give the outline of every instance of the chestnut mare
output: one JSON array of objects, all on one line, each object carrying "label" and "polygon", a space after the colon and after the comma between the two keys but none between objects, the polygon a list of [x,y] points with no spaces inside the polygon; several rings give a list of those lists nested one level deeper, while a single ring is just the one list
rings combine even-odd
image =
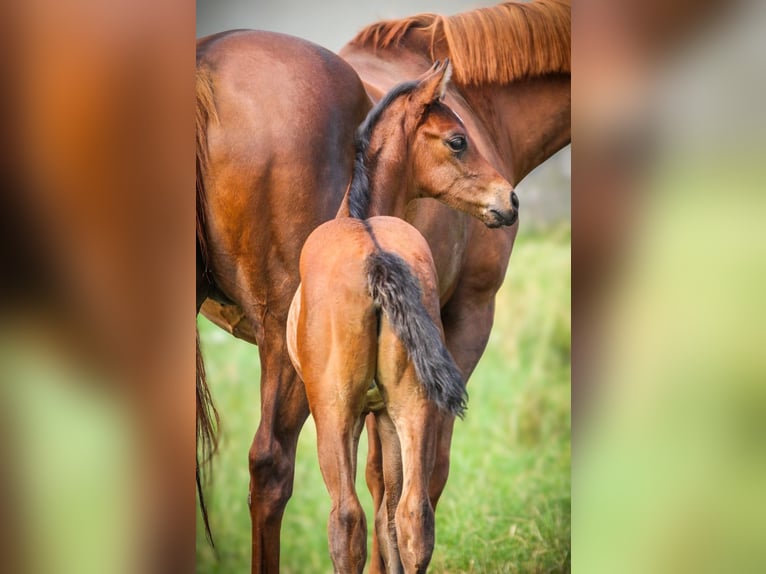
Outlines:
[{"label": "chestnut mare", "polygon": [[[461,117],[481,154],[514,186],[535,167],[570,142],[570,10],[569,1],[539,0],[527,3],[508,3],[447,17],[431,14],[374,24],[362,30],[339,54],[357,71],[373,101],[404,79],[426,71],[434,60],[450,56],[456,70],[445,101]],[[442,320],[447,346],[467,382],[485,349],[493,323],[495,296],[504,279],[518,226],[491,230],[476,220],[430,199],[415,200],[404,218],[422,232],[430,246],[438,274]],[[374,416],[367,419],[369,446],[366,478],[377,510],[384,501],[384,475],[382,471],[382,451]],[[431,502],[435,508],[446,482],[454,418],[446,417],[438,434],[437,456],[430,486]],[[383,572],[385,568],[377,534],[373,539],[373,554],[370,572]]]},{"label": "chestnut mare", "polygon": [[[372,106],[357,75],[341,58],[325,49],[294,37],[265,32],[232,31],[197,40],[197,307],[236,336],[258,345],[261,364],[261,420],[249,453],[250,482],[248,500],[251,515],[253,572],[279,572],[279,533],[284,508],[291,494],[298,434],[309,412],[304,389],[290,361],[285,344],[285,327],[289,305],[298,284],[298,261],[301,247],[312,230],[335,215],[352,172],[355,130]],[[213,427],[217,416],[211,406],[198,344],[197,351],[197,432],[204,460],[214,448]]]},{"label": "chestnut mare", "polygon": [[428,244],[416,229],[401,219],[412,199],[429,196],[472,215],[493,227],[516,222],[518,201],[510,185],[478,154],[459,118],[441,101],[452,69],[448,62],[436,66],[419,82],[400,84],[376,105],[358,131],[356,160],[353,177],[337,218],[320,226],[307,239],[300,257],[300,284],[288,315],[287,338],[291,359],[303,380],[316,426],[320,467],[333,504],[328,525],[329,545],[336,572],[362,572],[366,561],[366,520],[354,488],[358,441],[366,413],[372,412],[381,431],[385,480],[384,501],[374,520],[389,572],[425,572],[434,546],[434,518],[428,488],[435,458],[436,431],[443,416],[462,415],[466,398],[463,377],[443,343],[437,275]]},{"label": "chestnut mare", "polygon": [[[298,282],[298,257],[304,241],[315,227],[335,216],[352,173],[355,130],[371,107],[369,95],[377,99],[401,81],[422,75],[436,59],[451,57],[456,74],[444,101],[460,115],[480,154],[514,186],[532,169],[570,141],[569,69],[570,17],[569,4],[540,0],[528,3],[511,3],[448,17],[426,15],[368,26],[341,53],[354,69],[329,52],[305,42],[274,34],[234,31],[198,41],[197,121],[198,163],[198,306],[208,318],[234,335],[259,345],[261,364],[261,420],[249,453],[253,572],[278,571],[280,522],[292,488],[296,440],[309,411],[305,391],[287,355],[285,336],[287,312]],[[504,277],[518,225],[493,230],[426,197],[411,202],[405,217],[422,233],[430,245],[439,281],[441,315],[446,343],[466,381],[486,347],[494,313],[494,299]],[[438,434],[437,455],[429,489],[433,508],[446,482],[453,420],[447,416]],[[368,418],[371,445],[366,477],[378,510],[384,496],[381,448],[373,416]],[[206,413],[204,380],[198,381],[199,413]],[[376,545],[370,571],[381,571],[385,565]]]}]

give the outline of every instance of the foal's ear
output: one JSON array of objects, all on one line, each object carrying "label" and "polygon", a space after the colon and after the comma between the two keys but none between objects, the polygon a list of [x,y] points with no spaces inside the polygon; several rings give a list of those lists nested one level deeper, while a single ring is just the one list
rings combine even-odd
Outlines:
[{"label": "foal's ear", "polygon": [[450,80],[452,73],[452,66],[448,57],[442,62],[436,61],[430,70],[423,75],[417,88],[417,93],[423,104],[428,104],[433,102],[442,100],[446,92],[446,88]]}]

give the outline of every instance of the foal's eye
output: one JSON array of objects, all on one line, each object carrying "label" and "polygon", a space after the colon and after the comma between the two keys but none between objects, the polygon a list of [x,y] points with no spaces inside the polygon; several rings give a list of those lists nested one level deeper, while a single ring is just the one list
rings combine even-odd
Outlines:
[{"label": "foal's eye", "polygon": [[459,135],[450,139],[446,142],[448,146],[453,152],[457,153],[461,152],[465,150],[467,146],[467,141],[465,137],[461,135]]}]

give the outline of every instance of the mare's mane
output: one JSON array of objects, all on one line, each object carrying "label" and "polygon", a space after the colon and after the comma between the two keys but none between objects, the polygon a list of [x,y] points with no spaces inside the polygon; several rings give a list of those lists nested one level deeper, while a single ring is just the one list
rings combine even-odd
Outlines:
[{"label": "mare's mane", "polygon": [[530,3],[511,2],[449,16],[422,14],[403,19],[378,22],[363,29],[349,44],[353,45],[381,49],[406,43],[407,32],[418,31],[427,35],[430,47],[429,58],[435,60],[435,45],[446,42],[449,57],[454,65],[455,80],[460,83],[476,85],[490,83],[506,84],[520,79],[549,74],[570,73],[571,23],[571,12],[568,0],[538,0]]}]

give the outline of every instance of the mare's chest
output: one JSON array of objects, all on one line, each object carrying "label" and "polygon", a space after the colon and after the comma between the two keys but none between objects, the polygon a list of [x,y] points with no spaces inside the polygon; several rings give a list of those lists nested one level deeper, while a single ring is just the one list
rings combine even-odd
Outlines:
[{"label": "mare's chest", "polygon": [[469,216],[449,208],[433,199],[423,198],[411,202],[407,212],[406,219],[421,232],[429,244],[436,268],[439,281],[439,289],[440,301],[442,305],[449,299],[458,283],[463,267],[468,242]]}]

